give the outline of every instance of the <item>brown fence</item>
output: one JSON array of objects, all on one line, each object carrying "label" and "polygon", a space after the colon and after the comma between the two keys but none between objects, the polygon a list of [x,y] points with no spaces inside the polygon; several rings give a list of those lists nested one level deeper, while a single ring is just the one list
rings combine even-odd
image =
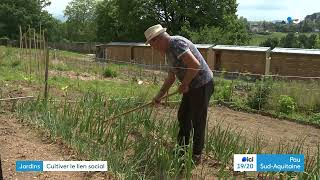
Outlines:
[{"label": "brown fence", "polygon": [[51,48],[68,51],[70,51],[87,54],[96,54],[96,46],[102,43],[94,42],[68,42],[70,43],[62,42],[50,42],[48,43]]}]

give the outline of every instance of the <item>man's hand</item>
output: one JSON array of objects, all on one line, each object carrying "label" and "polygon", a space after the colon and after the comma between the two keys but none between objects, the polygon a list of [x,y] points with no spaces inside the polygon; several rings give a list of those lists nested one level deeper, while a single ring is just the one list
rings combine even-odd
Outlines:
[{"label": "man's hand", "polygon": [[179,87],[178,90],[180,94],[183,94],[188,92],[189,90],[189,86],[182,83]]},{"label": "man's hand", "polygon": [[153,101],[153,104],[160,104],[161,100],[161,96],[160,98],[158,95],[154,97],[152,101]]}]

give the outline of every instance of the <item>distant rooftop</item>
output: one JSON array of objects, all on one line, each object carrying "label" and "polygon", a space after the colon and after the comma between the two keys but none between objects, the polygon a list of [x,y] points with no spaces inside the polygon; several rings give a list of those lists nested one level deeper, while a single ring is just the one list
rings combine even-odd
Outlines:
[{"label": "distant rooftop", "polygon": [[316,55],[320,55],[320,49],[306,49],[290,48],[274,48],[272,51],[272,53],[280,53],[295,54],[303,54]]},{"label": "distant rooftop", "polygon": [[[146,43],[141,43],[125,42],[109,42],[111,43],[104,44],[100,44],[97,46],[102,46],[100,45],[107,46],[151,46],[149,45],[144,44]],[[209,48],[215,46],[212,44],[196,44],[194,45],[198,48]]]},{"label": "distant rooftop", "polygon": [[267,51],[271,48],[269,47],[250,46],[242,46],[226,45],[218,45],[213,47],[214,50],[224,50],[241,51],[248,51],[265,52]]},{"label": "distant rooftop", "polygon": [[148,46],[150,45],[146,45],[145,43],[140,43],[126,42],[111,42],[105,45],[110,46]]},{"label": "distant rooftop", "polygon": [[195,44],[196,48],[210,48],[214,46],[214,44]]}]

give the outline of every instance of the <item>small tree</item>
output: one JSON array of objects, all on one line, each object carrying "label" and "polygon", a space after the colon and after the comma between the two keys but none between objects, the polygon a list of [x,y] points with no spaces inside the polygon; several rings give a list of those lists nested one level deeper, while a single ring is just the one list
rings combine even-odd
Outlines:
[{"label": "small tree", "polygon": [[260,44],[260,46],[267,47],[271,47],[273,49],[279,45],[279,39],[275,37],[271,37],[273,38],[269,38],[265,40],[265,41]]}]

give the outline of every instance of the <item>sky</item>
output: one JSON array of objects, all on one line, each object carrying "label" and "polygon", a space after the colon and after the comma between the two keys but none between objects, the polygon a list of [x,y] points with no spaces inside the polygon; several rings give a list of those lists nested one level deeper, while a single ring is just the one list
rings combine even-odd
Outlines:
[{"label": "sky", "polygon": [[[297,19],[303,20],[306,15],[312,14],[316,12],[320,12],[320,0],[237,0],[238,5],[239,3],[237,15],[242,16],[246,18],[250,21],[260,21],[264,20],[268,21],[279,20],[285,20],[290,17]],[[71,0],[51,0],[51,6],[46,8],[48,11],[56,17],[63,16],[63,11],[67,5]]]}]

